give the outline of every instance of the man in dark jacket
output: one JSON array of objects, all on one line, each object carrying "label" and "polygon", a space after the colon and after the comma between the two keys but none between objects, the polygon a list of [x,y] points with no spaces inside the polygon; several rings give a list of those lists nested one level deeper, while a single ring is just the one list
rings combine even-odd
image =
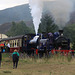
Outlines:
[{"label": "man in dark jacket", "polygon": [[1,63],[2,57],[1,48],[0,50],[0,69],[1,67]]},{"label": "man in dark jacket", "polygon": [[13,55],[12,53],[13,63],[13,70],[15,67],[16,69],[18,64],[19,58],[19,54],[16,49],[15,51],[14,49]]}]

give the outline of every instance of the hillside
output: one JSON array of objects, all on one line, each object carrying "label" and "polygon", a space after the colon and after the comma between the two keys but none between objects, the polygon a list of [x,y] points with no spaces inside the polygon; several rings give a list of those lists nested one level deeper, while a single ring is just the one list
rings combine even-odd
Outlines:
[{"label": "hillside", "polygon": [[[14,21],[23,21],[21,20],[26,21],[31,21],[32,19],[30,12],[29,5],[30,4],[26,4],[22,5],[10,8],[4,10],[0,10],[0,24],[2,24]],[[47,5],[49,5],[53,3],[53,1],[51,2],[45,2],[44,4],[43,13],[49,13],[47,9]],[[74,15],[75,15],[75,11],[71,16],[71,20],[73,16],[74,18],[72,19],[75,21],[74,17],[75,18]],[[75,10],[75,9],[74,8],[74,10]]]},{"label": "hillside", "polygon": [[[0,33],[5,34],[9,31],[12,26],[12,22],[8,22],[8,23],[1,24],[0,27]],[[28,26],[26,27],[32,28],[33,26],[33,25],[32,21],[27,21],[24,23]],[[18,21],[18,23],[19,23],[19,22]]]},{"label": "hillside", "polygon": [[10,8],[3,10],[0,11],[0,24],[1,24],[14,21],[22,21],[20,20],[30,21],[31,20],[31,16],[29,6],[28,4],[24,4],[26,5],[15,6],[17,7]]},{"label": "hillside", "polygon": [[11,28],[12,24],[13,23],[6,23],[1,25],[0,26],[0,33],[4,34]]}]

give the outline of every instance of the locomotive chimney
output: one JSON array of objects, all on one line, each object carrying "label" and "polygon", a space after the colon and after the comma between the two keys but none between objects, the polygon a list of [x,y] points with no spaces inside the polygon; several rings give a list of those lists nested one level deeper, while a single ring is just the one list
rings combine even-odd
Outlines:
[{"label": "locomotive chimney", "polygon": [[63,36],[63,30],[59,30],[59,35],[62,36]]}]

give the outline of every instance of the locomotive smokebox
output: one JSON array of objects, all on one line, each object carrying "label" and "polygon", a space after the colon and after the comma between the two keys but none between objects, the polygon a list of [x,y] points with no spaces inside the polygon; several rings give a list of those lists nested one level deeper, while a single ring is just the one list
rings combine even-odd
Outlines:
[{"label": "locomotive smokebox", "polygon": [[59,30],[59,35],[62,36],[63,36],[63,30]]},{"label": "locomotive smokebox", "polygon": [[30,40],[30,43],[36,43],[39,37],[40,36],[34,36],[34,38]]}]

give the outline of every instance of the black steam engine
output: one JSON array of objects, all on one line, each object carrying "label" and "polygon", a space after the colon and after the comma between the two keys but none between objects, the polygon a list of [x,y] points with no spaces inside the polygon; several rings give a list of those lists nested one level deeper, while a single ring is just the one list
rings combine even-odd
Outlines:
[{"label": "black steam engine", "polygon": [[46,53],[50,53],[48,52],[54,49],[55,50],[60,50],[58,49],[63,50],[69,50],[70,48],[70,40],[68,38],[64,37],[63,32],[63,30],[59,30],[59,32],[51,33],[52,32],[48,33],[37,34],[39,35],[35,36],[34,34],[30,34],[26,36],[23,36],[22,41],[22,51],[25,52],[30,55],[33,54],[34,55],[36,51],[36,54],[41,53],[41,54]]}]

